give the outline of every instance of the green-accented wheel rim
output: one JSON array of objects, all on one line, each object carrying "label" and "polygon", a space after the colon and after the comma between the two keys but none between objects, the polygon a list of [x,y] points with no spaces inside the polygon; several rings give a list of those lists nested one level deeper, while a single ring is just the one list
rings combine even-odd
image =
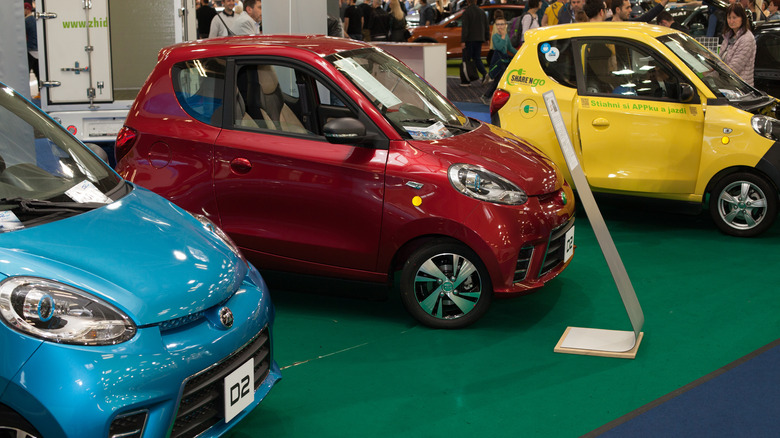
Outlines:
[{"label": "green-accented wheel rim", "polygon": [[755,228],[765,219],[767,211],[767,199],[765,193],[754,183],[747,181],[735,181],[724,188],[718,198],[718,212],[722,221],[732,228],[739,230],[749,230]]},{"label": "green-accented wheel rim", "polygon": [[415,296],[421,308],[431,316],[441,319],[454,319],[462,317],[467,314],[475,307],[483,292],[483,284],[478,270],[473,263],[461,255],[450,253],[443,253],[431,257],[422,264],[416,273],[414,283]]}]

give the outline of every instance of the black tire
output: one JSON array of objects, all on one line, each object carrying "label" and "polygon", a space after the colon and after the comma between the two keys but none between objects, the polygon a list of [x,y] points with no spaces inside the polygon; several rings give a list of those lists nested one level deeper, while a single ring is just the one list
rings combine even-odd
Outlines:
[{"label": "black tire", "polygon": [[421,323],[432,328],[457,329],[465,327],[480,319],[488,309],[492,300],[493,292],[489,274],[477,254],[463,244],[447,241],[436,241],[419,249],[408,258],[402,269],[400,285],[400,295],[405,306],[412,316]]},{"label": "black tire", "polygon": [[753,237],[765,232],[773,223],[776,217],[778,209],[778,193],[775,187],[764,178],[758,175],[747,172],[738,172],[724,177],[715,184],[711,193],[709,205],[710,214],[717,227],[726,234],[741,237]]},{"label": "black tire", "polygon": [[420,37],[416,39],[413,41],[416,43],[436,43],[438,42],[434,39],[430,37]]},{"label": "black tire", "polygon": [[14,411],[1,405],[0,407],[0,438],[35,438],[41,436],[33,426],[20,415]]}]

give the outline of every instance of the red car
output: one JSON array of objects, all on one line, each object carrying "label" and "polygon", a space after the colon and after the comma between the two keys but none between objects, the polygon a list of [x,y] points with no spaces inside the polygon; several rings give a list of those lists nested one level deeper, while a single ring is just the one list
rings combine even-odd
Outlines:
[{"label": "red car", "polygon": [[161,50],[157,64],[130,111],[116,144],[117,169],[121,175],[166,197],[193,213],[203,214],[221,226],[254,264],[267,269],[398,285],[405,306],[418,321],[433,327],[456,328],[471,324],[485,313],[494,294],[518,294],[539,287],[559,274],[569,262],[573,249],[573,193],[554,164],[531,146],[503,130],[467,117],[401,62],[376,47],[348,39],[289,35],[220,38],[177,45]]}]

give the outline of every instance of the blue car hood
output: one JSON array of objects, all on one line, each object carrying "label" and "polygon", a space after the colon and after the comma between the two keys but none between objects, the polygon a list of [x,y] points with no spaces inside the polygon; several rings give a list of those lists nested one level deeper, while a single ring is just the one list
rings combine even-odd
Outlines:
[{"label": "blue car hood", "polygon": [[246,275],[247,266],[225,243],[189,214],[157,195],[136,187],[125,197],[106,206],[54,222],[0,234],[0,272],[6,276],[33,276],[46,278],[69,284],[99,297],[120,308],[139,325],[147,325],[188,315],[213,306],[225,300],[237,290]]}]

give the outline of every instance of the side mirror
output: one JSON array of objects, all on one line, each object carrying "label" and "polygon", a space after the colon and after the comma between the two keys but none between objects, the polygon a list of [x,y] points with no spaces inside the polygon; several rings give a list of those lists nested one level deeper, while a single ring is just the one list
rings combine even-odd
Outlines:
[{"label": "side mirror", "polygon": [[694,89],[690,84],[684,83],[679,84],[680,90],[679,96],[682,103],[688,103],[693,99],[694,95]]},{"label": "side mirror", "polygon": [[84,143],[87,147],[107,164],[109,163],[109,158],[107,152],[98,145],[93,143]]},{"label": "side mirror", "polygon": [[363,142],[366,138],[366,129],[364,124],[355,118],[345,117],[328,121],[323,128],[323,134],[330,143],[339,144],[353,144]]}]

